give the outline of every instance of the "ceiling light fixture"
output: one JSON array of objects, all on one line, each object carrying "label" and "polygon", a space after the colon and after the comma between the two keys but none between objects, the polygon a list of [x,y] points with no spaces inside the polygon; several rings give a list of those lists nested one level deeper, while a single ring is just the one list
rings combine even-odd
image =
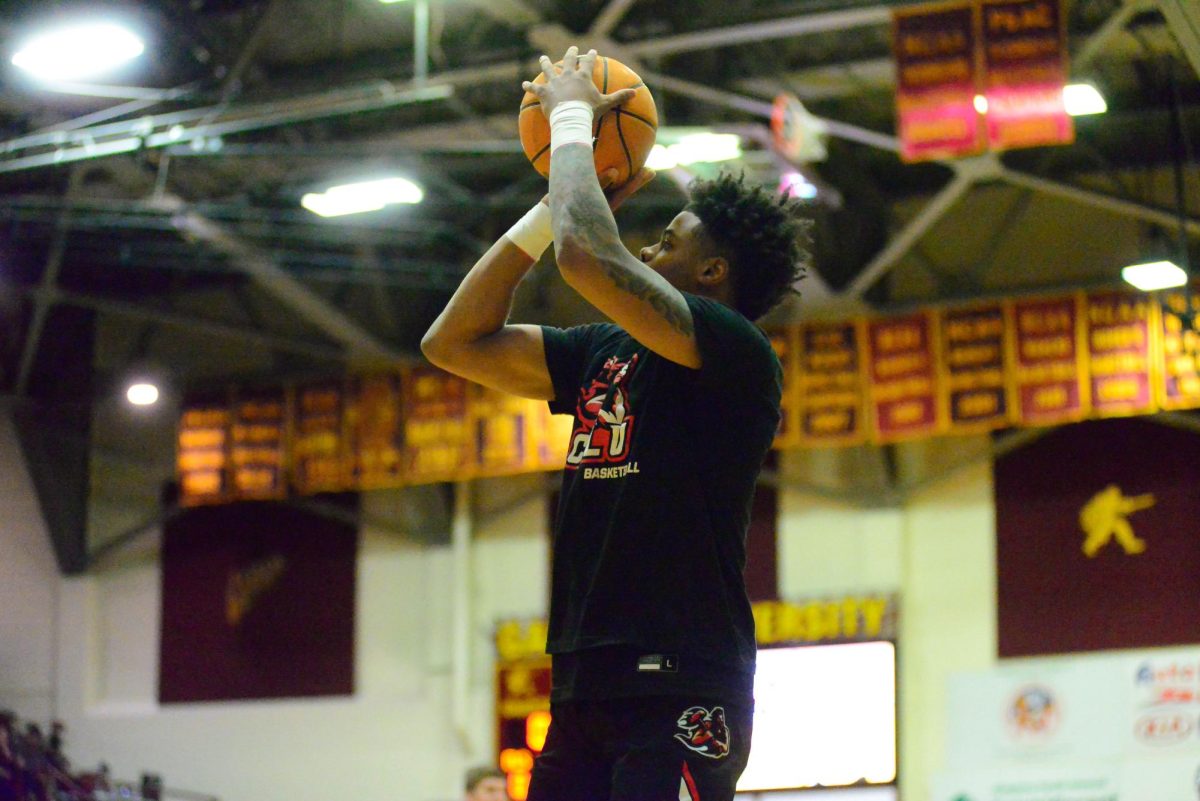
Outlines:
[{"label": "ceiling light fixture", "polygon": [[33,37],[24,44],[11,59],[13,64],[38,79],[46,81],[75,81],[95,78],[141,55],[146,50],[142,40],[129,30],[114,23],[92,23],[55,29]]},{"label": "ceiling light fixture", "polygon": [[1187,281],[1187,275],[1185,271],[1171,261],[1163,260],[1132,265],[1122,268],[1122,277],[1126,282],[1143,291],[1147,292],[1186,285]]},{"label": "ceiling light fixture", "polygon": [[322,217],[333,217],[379,210],[392,204],[418,204],[423,200],[424,192],[417,184],[405,178],[395,177],[385,179],[335,186],[322,193],[308,193],[302,197],[301,204],[304,208]]},{"label": "ceiling light fixture", "polygon": [[127,399],[130,404],[137,406],[150,406],[155,404],[159,398],[159,390],[155,385],[148,383],[134,383],[127,388],[126,395]]},{"label": "ceiling light fixture", "polygon": [[1082,116],[1100,114],[1107,112],[1107,105],[1104,98],[1093,85],[1082,84],[1069,84],[1063,87],[1063,99],[1066,112],[1071,116]]},{"label": "ceiling light fixture", "polygon": [[711,163],[731,160],[742,156],[740,137],[735,134],[695,133],[682,136],[677,142],[667,145],[655,144],[646,162],[647,167],[656,170],[663,170],[698,163]]}]

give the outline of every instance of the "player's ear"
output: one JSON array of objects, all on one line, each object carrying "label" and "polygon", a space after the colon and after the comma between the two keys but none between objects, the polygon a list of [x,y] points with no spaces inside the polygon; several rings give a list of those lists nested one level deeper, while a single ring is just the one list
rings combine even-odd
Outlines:
[{"label": "player's ear", "polygon": [[727,258],[720,256],[712,256],[701,262],[698,279],[701,285],[714,287],[729,279],[730,268]]}]

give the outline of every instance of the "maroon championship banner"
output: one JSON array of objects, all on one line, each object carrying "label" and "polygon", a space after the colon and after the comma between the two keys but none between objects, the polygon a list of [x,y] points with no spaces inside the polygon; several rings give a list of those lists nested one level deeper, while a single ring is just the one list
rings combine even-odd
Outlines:
[{"label": "maroon championship banner", "polygon": [[[192,508],[164,523],[162,554],[162,599],[158,698],[161,703],[173,703],[352,695],[354,688],[355,589],[358,533],[355,526],[281,503],[251,502]],[[352,516],[356,497],[330,496],[327,503],[343,506]]]},{"label": "maroon championship banner", "polygon": [[343,382],[339,380],[302,386],[296,389],[293,407],[293,431],[292,435],[293,479],[298,490],[305,494],[342,491],[351,485],[350,457],[346,432],[347,413],[346,390]]},{"label": "maroon championship banner", "polygon": [[177,448],[176,467],[182,505],[217,502],[225,498],[229,491],[228,456],[231,416],[227,402],[194,400],[186,405],[181,415],[177,436]]},{"label": "maroon championship banner", "polygon": [[1089,351],[1088,359],[1091,379],[1091,400],[1093,412],[1100,416],[1129,415],[1152,411],[1154,407],[1154,385],[1151,341],[1157,324],[1156,304],[1150,296],[1144,294],[1104,293],[1089,296],[1087,300],[1087,331]]},{"label": "maroon championship banner", "polygon": [[912,162],[977,154],[985,148],[983,130],[974,102],[980,86],[976,55],[976,25],[977,5],[973,2],[921,6],[898,9],[893,12],[893,47],[897,72],[896,104],[902,160]]},{"label": "maroon championship banner", "polygon": [[873,439],[878,442],[887,442],[939,433],[944,427],[939,401],[938,361],[936,344],[935,319],[931,314],[922,313],[904,317],[875,320],[868,323],[868,335],[871,421]]},{"label": "maroon championship banner", "polygon": [[798,365],[796,393],[799,443],[806,446],[845,445],[858,444],[866,440],[866,384],[864,363],[863,326],[855,322],[826,324],[816,323],[800,327],[797,344]]},{"label": "maroon championship banner", "polygon": [[1081,300],[1077,295],[1051,299],[1034,299],[1013,302],[1010,309],[1012,336],[1013,392],[1016,414],[1021,423],[1032,426],[1074,421],[1085,417],[1089,408],[1083,345],[1081,341]]},{"label": "maroon championship banner", "polygon": [[230,450],[230,460],[232,468],[232,493],[240,499],[277,499],[285,496],[287,490],[284,472],[286,429],[286,400],[283,390],[279,390],[259,392],[247,397],[239,397],[233,405],[232,443]]},{"label": "maroon championship banner", "polygon": [[348,411],[349,427],[353,437],[354,487],[360,489],[395,487],[402,485],[402,436],[400,414],[400,377],[395,374],[378,374],[358,377],[353,383],[352,403]]},{"label": "maroon championship banner", "polygon": [[1074,141],[1074,125],[1064,106],[1063,89],[1068,74],[1064,19],[1060,0],[983,0],[981,26],[988,144],[998,150],[1047,145],[1069,144]]},{"label": "maroon championship banner", "polygon": [[[1158,403],[1161,408],[1171,410],[1200,407],[1200,330],[1187,324],[1187,317],[1200,321],[1200,291],[1193,289],[1191,293],[1171,292],[1166,294],[1161,312],[1161,354],[1159,367],[1161,379],[1158,389]],[[1191,309],[1189,313],[1189,293]]]},{"label": "maroon championship banner", "polygon": [[468,383],[463,379],[432,367],[416,367],[405,372],[402,381],[402,418],[404,433],[403,475],[408,482],[414,484],[456,480],[467,475],[471,465],[473,440],[468,419]]},{"label": "maroon championship banner", "polygon": [[1006,323],[1002,306],[994,304],[977,308],[946,310],[941,316],[942,386],[944,406],[948,411],[950,429],[955,433],[967,433],[1003,427],[1011,423],[1010,408],[1007,397],[1008,357],[1005,341]]},{"label": "maroon championship banner", "polygon": [[800,442],[799,427],[799,388],[798,384],[799,360],[798,330],[794,327],[787,329],[768,331],[771,344],[782,366],[783,378],[780,427],[773,445],[776,449],[794,447]]},{"label": "maroon championship banner", "polygon": [[1089,421],[1056,429],[1027,446],[999,457],[994,464],[996,523],[998,643],[1001,658],[1088,651],[1158,647],[1200,642],[1200,593],[1195,592],[1200,569],[1200,538],[1195,535],[1200,508],[1200,435],[1140,418]]}]

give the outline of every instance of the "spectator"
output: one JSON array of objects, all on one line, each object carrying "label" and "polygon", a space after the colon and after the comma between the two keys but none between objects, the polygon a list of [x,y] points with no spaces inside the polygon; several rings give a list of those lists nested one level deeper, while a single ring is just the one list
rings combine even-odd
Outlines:
[{"label": "spectator", "polygon": [[497,768],[489,766],[474,767],[466,773],[464,801],[510,801],[507,791],[505,774]]}]

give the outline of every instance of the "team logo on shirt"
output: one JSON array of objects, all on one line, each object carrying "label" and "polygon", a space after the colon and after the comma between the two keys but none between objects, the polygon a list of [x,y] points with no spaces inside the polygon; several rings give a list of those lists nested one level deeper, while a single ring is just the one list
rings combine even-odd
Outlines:
[{"label": "team logo on shirt", "polygon": [[612,465],[604,468],[585,467],[585,478],[613,478],[637,471],[636,463],[624,464],[629,456],[631,435],[635,419],[629,400],[628,383],[638,363],[638,354],[624,361],[616,356],[609,357],[603,366],[600,374],[581,390],[576,407],[576,418],[566,462],[568,470],[588,465]]},{"label": "team logo on shirt", "polygon": [[683,711],[676,722],[679,731],[673,736],[691,750],[711,759],[719,759],[728,755],[730,748],[730,732],[726,724],[724,708],[719,706],[714,707],[711,711],[701,706],[692,706]]}]

